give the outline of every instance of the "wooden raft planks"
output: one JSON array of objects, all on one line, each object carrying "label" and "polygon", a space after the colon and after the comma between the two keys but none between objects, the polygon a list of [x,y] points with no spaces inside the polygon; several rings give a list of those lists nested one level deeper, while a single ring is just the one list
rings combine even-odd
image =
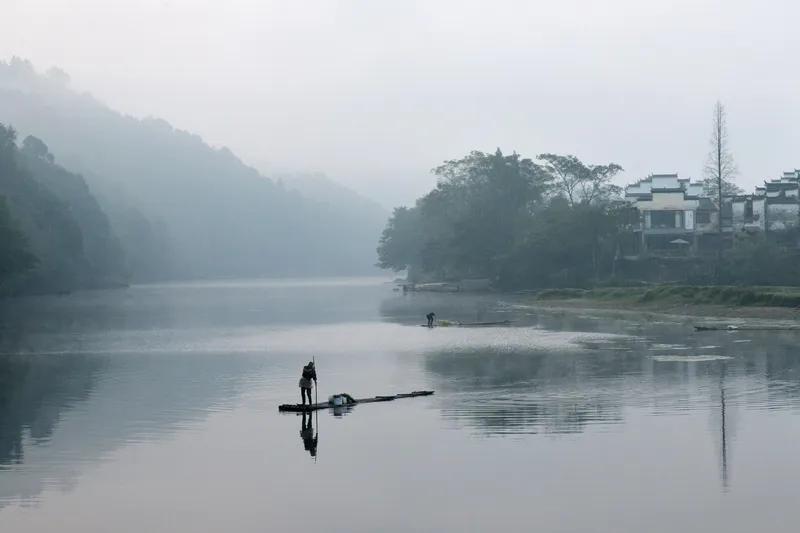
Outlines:
[{"label": "wooden raft planks", "polygon": [[[415,391],[408,393],[399,394],[384,396],[377,396],[369,398],[356,399],[354,403],[347,404],[341,407],[350,406],[365,403],[371,403],[396,400],[394,399],[408,398],[433,395],[434,391],[422,390],[424,391]],[[321,402],[314,404],[307,405],[299,404],[282,404],[277,408],[282,412],[305,412],[335,407],[329,402]]]}]

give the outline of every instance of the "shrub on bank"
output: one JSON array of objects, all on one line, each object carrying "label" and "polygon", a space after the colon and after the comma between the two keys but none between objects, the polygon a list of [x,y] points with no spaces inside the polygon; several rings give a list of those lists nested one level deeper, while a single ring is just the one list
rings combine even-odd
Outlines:
[{"label": "shrub on bank", "polygon": [[572,288],[543,290],[536,295],[536,300],[561,300],[580,299],[603,300],[627,300],[638,303],[655,303],[660,302],[680,304],[746,306],[800,307],[800,287],[726,286],[659,285],[647,288],[633,287],[609,287],[594,289],[580,289]]}]

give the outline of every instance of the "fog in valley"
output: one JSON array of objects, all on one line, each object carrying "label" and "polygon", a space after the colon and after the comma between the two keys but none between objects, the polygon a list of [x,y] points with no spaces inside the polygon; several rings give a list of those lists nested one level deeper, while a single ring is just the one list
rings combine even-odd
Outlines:
[{"label": "fog in valley", "polygon": [[472,150],[571,153],[589,161],[615,160],[625,168],[628,182],[651,173],[678,172],[685,177],[700,177],[707,147],[709,109],[718,98],[729,106],[733,141],[745,189],[786,169],[800,138],[794,126],[800,117],[795,100],[797,35],[793,23],[800,9],[794,1],[776,0],[766,7],[756,1],[678,1],[657,5],[628,0],[597,3],[574,0],[561,2],[473,1],[406,2],[318,1],[296,3],[244,0],[149,0],[130,2],[94,0],[10,0],[0,23],[0,48],[8,59],[12,54],[30,60],[42,71],[56,65],[68,73],[76,90],[90,92],[113,109],[137,117],[158,117],[217,146],[227,146],[244,161],[265,171],[323,172],[389,208],[409,204],[433,185],[428,169]]},{"label": "fog in valley", "polygon": [[[79,173],[109,224],[108,231],[88,220],[101,215],[88,205],[72,211],[85,234],[86,253],[97,275],[112,281],[215,277],[321,275],[371,272],[377,238],[392,207],[412,203],[437,183],[429,169],[474,150],[516,152],[531,158],[540,153],[574,154],[591,163],[612,161],[623,168],[612,180],[620,186],[654,173],[677,173],[684,178],[702,179],[712,103],[723,100],[729,112],[730,150],[737,156],[737,185],[746,190],[792,166],[799,112],[793,98],[797,38],[790,23],[800,7],[781,1],[762,11],[755,2],[679,2],[659,7],[624,0],[600,6],[574,1],[552,4],[503,1],[489,9],[480,2],[408,2],[386,5],[367,2],[317,2],[297,4],[235,0],[223,6],[213,1],[69,2],[12,0],[9,15],[0,21],[0,50],[7,52],[0,79],[0,121],[16,130],[19,143],[30,134],[43,141],[60,172]],[[73,186],[55,196],[80,195],[80,177]],[[42,223],[28,236],[36,244]]]},{"label": "fog in valley", "polygon": [[[34,249],[45,259],[40,264],[42,280],[35,281],[59,290],[140,281],[217,277],[339,275],[372,272],[375,245],[387,213],[378,205],[320,175],[286,174],[265,177],[226,148],[212,148],[197,135],[176,129],[160,118],[137,119],[117,113],[86,94],[74,93],[55,72],[42,76],[26,61],[14,59],[0,66],[0,112],[8,125],[4,132],[9,169],[19,167],[3,186],[13,215],[18,218]],[[16,129],[20,148],[13,149],[12,128]]]},{"label": "fog in valley", "polygon": [[676,2],[657,7],[627,0],[600,5],[575,1],[557,3],[499,2],[488,9],[482,2],[316,2],[297,4],[236,0],[226,3],[180,0],[135,2],[12,0],[0,24],[0,48],[6,55],[0,79],[0,121],[18,132],[18,142],[31,134],[45,143],[56,164],[81,177],[109,221],[109,235],[84,238],[108,264],[92,274],[119,281],[208,277],[318,275],[370,272],[377,238],[393,206],[410,205],[437,183],[429,169],[474,150],[516,152],[530,158],[542,153],[574,154],[591,164],[612,161],[624,169],[613,178],[619,186],[655,173],[677,173],[684,178],[701,179],[707,152],[710,110],[716,100],[724,101],[729,114],[730,144],[738,169],[737,185],[745,190],[792,167],[800,111],[793,99],[797,38],[791,22],[800,9],[793,2],[774,2],[767,11],[754,2]]}]

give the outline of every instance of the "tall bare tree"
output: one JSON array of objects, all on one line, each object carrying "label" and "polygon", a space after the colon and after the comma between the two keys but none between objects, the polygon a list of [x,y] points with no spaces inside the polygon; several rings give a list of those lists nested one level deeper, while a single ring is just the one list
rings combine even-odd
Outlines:
[{"label": "tall bare tree", "polygon": [[[727,116],[725,106],[718,100],[714,107],[712,123],[712,134],[710,140],[710,149],[704,169],[704,188],[706,193],[717,198],[721,214],[723,196],[742,192],[732,181],[739,173],[728,145]],[[721,229],[721,217],[720,219],[720,231]]]},{"label": "tall bare tree", "polygon": [[707,194],[717,198],[718,212],[718,225],[717,258],[715,272],[716,283],[720,283],[722,270],[723,226],[722,222],[723,200],[724,195],[735,194],[741,191],[732,181],[738,171],[728,145],[727,117],[724,105],[718,100],[714,107],[712,123],[712,134],[710,140],[710,149],[704,171],[704,188]]}]

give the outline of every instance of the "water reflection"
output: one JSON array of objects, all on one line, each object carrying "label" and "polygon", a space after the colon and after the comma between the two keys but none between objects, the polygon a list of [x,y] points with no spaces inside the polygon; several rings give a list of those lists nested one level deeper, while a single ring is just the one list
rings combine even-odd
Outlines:
[{"label": "water reflection", "polygon": [[245,389],[255,386],[268,388],[284,381],[285,375],[299,362],[288,355],[271,350],[270,339],[274,331],[285,331],[297,325],[331,324],[375,317],[376,297],[383,289],[375,280],[335,280],[307,282],[244,282],[139,286],[127,290],[79,292],[65,297],[34,297],[0,301],[0,509],[12,502],[34,501],[50,487],[73,487],[86,466],[104,461],[123,446],[150,443],[196,426],[214,413],[231,409]]},{"label": "water reflection", "polygon": [[[496,295],[400,295],[378,286],[255,286],[236,283],[135,289],[130,293],[94,294],[56,300],[52,307],[23,303],[33,315],[26,319],[8,311],[0,317],[13,325],[0,328],[0,473],[0,502],[4,518],[32,525],[37,515],[22,509],[27,502],[47,502],[54,530],[65,517],[90,516],[93,507],[103,519],[125,510],[112,505],[140,492],[138,482],[165,488],[142,507],[142,515],[159,513],[162,500],[185,505],[174,529],[193,530],[194,501],[214,501],[220,521],[247,518],[239,530],[284,529],[308,496],[329,505],[319,519],[334,522],[340,531],[361,517],[362,531],[374,530],[394,511],[381,500],[402,501],[427,531],[447,529],[438,519],[446,507],[474,513],[476,529],[489,530],[491,521],[508,518],[521,530],[535,501],[544,529],[557,529],[567,520],[587,515],[612,525],[616,510],[636,508],[655,516],[657,500],[700,507],[716,518],[723,518],[789,467],[800,407],[800,364],[796,332],[693,331],[691,319],[609,313],[543,311],[497,300]],[[349,406],[298,416],[298,420],[277,414],[276,405],[296,400],[297,369],[314,355],[319,363],[324,394],[345,390],[358,397],[435,388],[435,397],[361,406],[343,420]],[[419,328],[430,309],[440,317],[465,322],[513,320],[511,328]],[[327,489],[344,479],[365,489],[364,513],[355,518],[341,511],[352,496]],[[320,422],[326,416],[326,461],[318,462]],[[441,492],[434,503],[417,491],[422,482]],[[599,487],[616,499],[615,506],[596,505]],[[574,522],[563,530],[592,530],[591,524]],[[645,531],[631,522],[614,530]],[[653,490],[645,497],[637,493],[644,482]],[[121,470],[134,479],[112,479]],[[736,496],[728,508],[719,498]],[[406,531],[420,524],[399,522]],[[320,483],[300,483],[312,475]]]},{"label": "water reflection", "polygon": [[436,388],[446,393],[440,407],[445,418],[472,426],[487,434],[562,433],[581,432],[588,422],[618,422],[622,420],[622,400],[612,392],[614,385],[606,380],[615,380],[619,374],[605,371],[597,375],[591,373],[593,366],[576,354],[560,351],[556,353],[511,351],[500,353],[490,353],[480,350],[453,352],[432,352],[425,355],[424,365],[427,371],[438,378]]},{"label": "water reflection", "polygon": [[[548,311],[500,301],[490,308],[483,297],[472,300],[464,297],[444,303],[442,318],[500,317],[513,318],[515,327],[508,332],[508,338],[525,337],[514,330],[611,333],[595,338],[576,337],[574,342],[558,349],[547,348],[549,341],[526,346],[515,342],[505,349],[495,343],[472,342],[472,346],[434,346],[423,353],[423,368],[434,380],[433,387],[444,392],[436,398],[443,417],[457,428],[466,427],[486,436],[581,433],[591,428],[616,432],[632,413],[664,417],[706,411],[710,416],[710,437],[716,445],[721,485],[727,491],[731,484],[731,448],[736,436],[737,411],[743,409],[788,413],[800,409],[800,355],[797,350],[798,333],[782,331],[733,331],[695,332],[692,326],[697,318],[586,311]],[[416,300],[412,297],[382,305],[381,310],[389,321],[408,322],[407,316],[435,306],[430,296]]]},{"label": "water reflection", "polygon": [[311,456],[316,458],[319,434],[314,432],[313,421],[314,414],[303,412],[302,415],[300,435],[303,442],[304,451],[308,451]]},{"label": "water reflection", "polygon": [[729,485],[728,464],[728,441],[729,441],[726,409],[725,388],[725,367],[723,366],[719,381],[720,387],[720,405],[719,409],[720,417],[720,452],[722,480],[723,486],[727,489]]},{"label": "water reflection", "polygon": [[[652,354],[664,348],[650,349],[648,340],[617,337],[599,344],[594,341],[569,350],[522,350],[492,351],[478,348],[467,350],[435,350],[425,353],[423,361],[426,371],[436,378],[436,388],[451,392],[443,408],[448,416],[468,419],[491,433],[498,426],[503,432],[536,430],[536,426],[546,426],[547,431],[559,432],[580,430],[586,422],[616,422],[621,420],[622,406],[649,407],[654,414],[665,414],[686,409],[707,409],[719,405],[719,390],[732,389],[730,402],[758,408],[771,408],[787,405],[798,406],[797,387],[800,380],[786,381],[787,376],[794,375],[794,364],[780,355],[755,354],[724,345],[715,347],[716,352],[730,354],[723,357],[700,357],[690,345],[684,346],[686,355],[664,358]],[[553,424],[561,417],[556,413],[571,413],[566,425]],[[782,363],[789,364],[784,368],[777,368]]]},{"label": "water reflection", "polygon": [[0,356],[0,469],[5,465],[22,464],[25,454],[24,441],[36,445],[46,444],[50,439],[64,411],[87,399],[105,365],[104,361],[88,357],[54,358],[38,356]]},{"label": "water reflection", "polygon": [[68,487],[74,485],[83,465],[104,460],[118,448],[131,443],[154,440],[188,427],[216,411],[228,409],[244,383],[263,372],[264,362],[248,356],[231,357],[202,354],[192,356],[191,363],[183,356],[129,354],[123,357],[73,354],[56,356],[48,355],[0,356],[0,509],[10,501],[34,499],[50,486]]},{"label": "water reflection", "polygon": [[330,410],[334,417],[340,418],[350,413],[355,409],[355,405],[341,405],[337,406],[333,406]]}]

